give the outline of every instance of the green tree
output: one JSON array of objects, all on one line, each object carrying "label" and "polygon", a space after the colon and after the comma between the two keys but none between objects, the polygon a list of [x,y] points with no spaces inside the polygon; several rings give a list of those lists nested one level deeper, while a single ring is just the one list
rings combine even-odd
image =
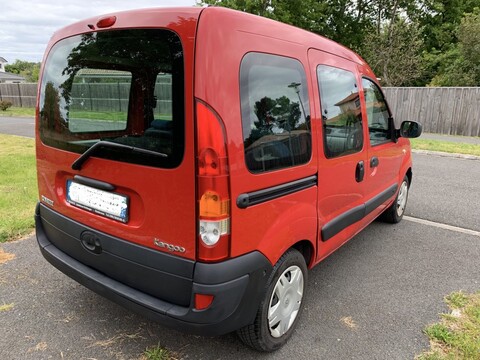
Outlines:
[{"label": "green tree", "polygon": [[377,74],[382,77],[384,85],[411,86],[439,85],[444,86],[464,86],[478,84],[479,73],[478,62],[480,41],[476,35],[479,22],[478,11],[474,12],[475,6],[479,7],[479,0],[243,0],[205,0],[198,3],[228,7],[281,21],[320,34],[351,48],[367,59]]},{"label": "green tree", "polygon": [[438,66],[436,74],[432,79],[430,83],[431,86],[480,86],[480,8],[476,8],[473,13],[468,13],[464,15],[456,33],[458,39],[458,43],[451,47],[449,50],[439,54]]},{"label": "green tree", "polygon": [[432,86],[464,86],[471,85],[474,81],[468,64],[463,57],[462,52],[459,46],[459,29],[465,14],[473,12],[475,6],[478,6],[478,0],[432,0],[434,1],[424,3],[425,10],[418,19],[419,24],[423,30],[425,71],[422,78],[421,84],[428,84]]},{"label": "green tree", "polygon": [[409,23],[403,19],[399,19],[391,23],[387,23],[381,26],[379,33],[374,32],[367,35],[364,44],[361,54],[372,67],[377,76],[379,76],[383,85],[388,86],[412,86],[417,79],[421,77],[423,70],[422,54],[421,52],[423,44],[420,29],[413,23]]},{"label": "green tree", "polygon": [[6,65],[5,68],[6,71],[23,76],[27,82],[38,82],[39,74],[41,63],[29,62],[16,59],[14,63]]}]

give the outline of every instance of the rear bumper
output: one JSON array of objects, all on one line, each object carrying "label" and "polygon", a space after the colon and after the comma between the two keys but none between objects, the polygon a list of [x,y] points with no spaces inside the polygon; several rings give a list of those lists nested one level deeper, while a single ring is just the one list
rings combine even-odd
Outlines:
[{"label": "rear bumper", "polygon": [[[175,269],[182,268],[182,261],[186,262],[184,268],[192,268],[192,276],[165,273],[165,268],[161,272],[161,277],[169,279],[169,274],[174,279],[179,278],[184,292],[185,284],[189,284],[190,302],[186,305],[179,305],[154,296],[115,279],[77,259],[83,259],[81,254],[74,253],[76,259],[65,251],[51,241],[48,234],[62,234],[67,242],[81,242],[63,231],[49,229],[56,226],[50,222],[57,217],[62,221],[71,221],[75,227],[80,225],[42,205],[38,204],[35,215],[36,234],[42,255],[54,266],[65,274],[91,290],[127,308],[164,325],[179,330],[200,335],[219,335],[231,332],[253,322],[265,290],[266,282],[273,267],[260,252],[253,252],[237,258],[214,264],[208,264],[175,258]],[[208,308],[200,311],[193,308],[194,293],[214,295],[214,300]],[[156,261],[172,262],[172,255],[156,252]],[[152,283],[163,284],[156,279],[149,279]],[[81,225],[86,231],[96,231],[85,226]],[[135,274],[129,274],[129,278],[135,278]],[[139,264],[139,268],[144,268],[143,264]],[[143,271],[138,275],[143,277]],[[118,239],[119,242],[126,243],[122,240]],[[51,220],[46,222],[45,217]],[[60,241],[56,238],[55,243]],[[101,236],[105,235],[97,232]]]}]

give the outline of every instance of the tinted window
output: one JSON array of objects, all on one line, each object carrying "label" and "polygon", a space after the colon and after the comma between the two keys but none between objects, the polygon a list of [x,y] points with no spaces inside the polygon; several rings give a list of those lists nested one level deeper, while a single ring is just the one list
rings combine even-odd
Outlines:
[{"label": "tinted window", "polygon": [[293,59],[271,55],[255,53],[249,53],[244,58],[241,65],[240,78],[243,134],[246,164],[249,170],[253,172],[262,172],[299,165],[308,162],[311,156],[311,141],[308,93],[305,72],[300,62]]},{"label": "tinted window", "polygon": [[53,47],[46,62],[40,97],[40,137],[45,144],[69,151],[82,153],[99,141],[119,143],[147,151],[134,151],[105,148],[94,154],[99,157],[147,165],[171,168],[177,166],[182,160],[184,148],[184,99],[183,52],[179,37],[168,30],[123,30],[84,34],[62,40]]},{"label": "tinted window", "polygon": [[354,74],[348,71],[328,66],[321,65],[317,67],[317,74],[321,99],[325,154],[329,158],[336,157],[353,153],[360,151],[363,146],[363,135],[361,109],[359,93]]},{"label": "tinted window", "polygon": [[390,117],[387,106],[382,93],[377,85],[369,79],[362,79],[362,84],[364,91],[369,132],[370,142],[373,145],[382,143],[391,139],[391,134],[389,126],[390,122],[389,119]]}]

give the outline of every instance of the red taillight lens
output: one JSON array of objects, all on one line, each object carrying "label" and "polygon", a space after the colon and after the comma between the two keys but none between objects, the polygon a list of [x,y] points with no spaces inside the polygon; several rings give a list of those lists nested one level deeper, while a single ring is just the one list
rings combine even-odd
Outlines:
[{"label": "red taillight lens", "polygon": [[230,202],[228,162],[225,133],[221,119],[204,103],[197,101],[196,105],[197,161],[198,221],[198,259],[207,262],[218,261],[228,257],[230,244]]}]

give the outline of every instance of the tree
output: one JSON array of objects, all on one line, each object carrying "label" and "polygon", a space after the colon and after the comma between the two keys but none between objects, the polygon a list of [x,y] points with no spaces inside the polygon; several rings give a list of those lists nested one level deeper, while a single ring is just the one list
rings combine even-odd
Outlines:
[{"label": "tree", "polygon": [[453,85],[464,86],[479,83],[478,57],[480,53],[477,28],[479,25],[478,10],[474,11],[480,0],[244,0],[205,0],[200,3],[227,7],[282,21],[327,37],[344,45],[359,53],[371,64],[377,74],[382,77],[384,85],[397,86]]},{"label": "tree", "polygon": [[473,13],[465,14],[461,22],[458,33],[460,50],[471,71],[472,74],[475,78],[476,86],[480,86],[480,8],[475,8]]},{"label": "tree", "polygon": [[430,86],[480,86],[480,8],[476,8],[474,13],[468,13],[461,19],[461,23],[456,34],[458,37],[458,43],[453,46],[447,51],[441,54],[439,64],[436,75],[431,79]]},{"label": "tree", "polygon": [[422,49],[423,43],[420,29],[413,23],[409,23],[403,19],[398,19],[396,21],[382,25],[379,33],[372,33],[366,36],[363,48],[361,54],[372,67],[377,76],[381,77],[382,84],[386,86],[412,86],[415,82],[423,73]]},{"label": "tree", "polygon": [[5,71],[9,72],[23,76],[27,82],[38,82],[39,74],[41,63],[29,62],[16,59],[14,63],[5,66]]}]

